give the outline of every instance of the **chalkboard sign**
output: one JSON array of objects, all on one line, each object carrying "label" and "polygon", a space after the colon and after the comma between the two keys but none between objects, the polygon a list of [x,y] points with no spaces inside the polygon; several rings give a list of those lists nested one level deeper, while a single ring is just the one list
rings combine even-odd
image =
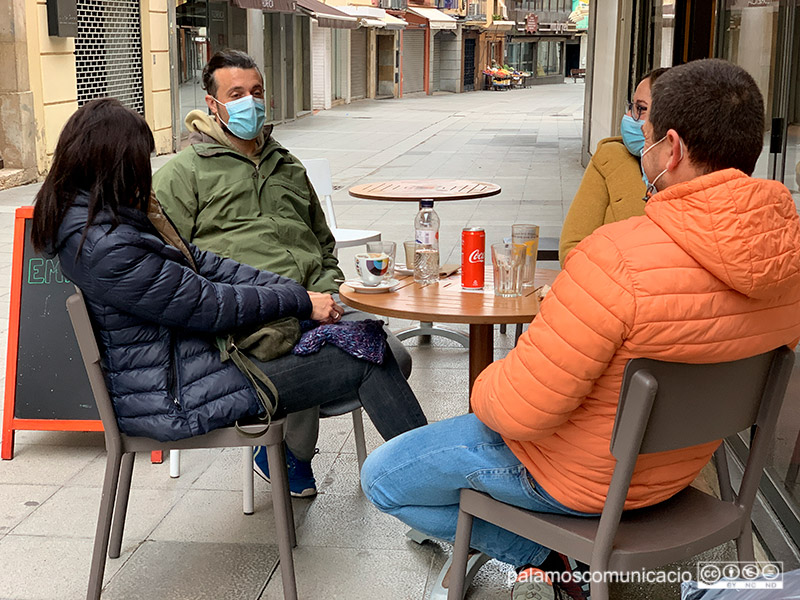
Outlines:
[{"label": "chalkboard sign", "polygon": [[101,431],[102,426],[65,304],[66,300],[74,291],[74,287],[61,272],[58,257],[47,258],[35,252],[30,241],[33,207],[24,207],[16,210],[15,220],[4,413],[3,420],[2,459],[10,459],[13,454],[13,438],[15,430]]}]

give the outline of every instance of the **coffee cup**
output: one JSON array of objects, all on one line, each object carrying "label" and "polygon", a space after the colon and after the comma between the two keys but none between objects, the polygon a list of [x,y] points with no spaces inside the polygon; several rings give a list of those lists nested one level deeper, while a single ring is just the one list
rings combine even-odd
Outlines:
[{"label": "coffee cup", "polygon": [[356,269],[361,280],[365,286],[372,287],[379,285],[383,280],[385,275],[389,269],[391,259],[386,253],[360,253],[355,256]]}]

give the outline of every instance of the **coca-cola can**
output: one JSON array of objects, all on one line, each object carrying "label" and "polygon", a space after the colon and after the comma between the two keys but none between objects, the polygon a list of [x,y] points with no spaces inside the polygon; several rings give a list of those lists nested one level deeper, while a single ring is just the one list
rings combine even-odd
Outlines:
[{"label": "coca-cola can", "polygon": [[484,289],[485,238],[485,232],[483,228],[476,227],[462,229],[461,284],[463,289],[476,290]]}]

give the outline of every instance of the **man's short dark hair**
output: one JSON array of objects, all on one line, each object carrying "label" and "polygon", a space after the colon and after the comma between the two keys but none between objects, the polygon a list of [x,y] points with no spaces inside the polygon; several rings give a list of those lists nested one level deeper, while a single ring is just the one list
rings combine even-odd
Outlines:
[{"label": "man's short dark hair", "polygon": [[205,66],[202,75],[203,89],[212,96],[216,96],[217,92],[217,83],[213,73],[217,70],[223,68],[259,69],[253,58],[244,52],[237,50],[228,48],[216,52]]},{"label": "man's short dark hair", "polygon": [[671,128],[684,140],[690,159],[707,173],[728,168],[736,168],[751,176],[763,146],[764,120],[764,102],[756,82],[744,69],[722,59],[703,59],[672,68],[661,76],[653,87],[649,120],[653,129],[653,141],[660,140]]}]

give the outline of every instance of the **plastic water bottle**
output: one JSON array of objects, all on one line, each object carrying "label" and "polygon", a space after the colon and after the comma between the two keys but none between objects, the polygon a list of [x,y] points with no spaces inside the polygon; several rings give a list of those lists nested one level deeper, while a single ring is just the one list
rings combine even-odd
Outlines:
[{"label": "plastic water bottle", "polygon": [[414,225],[416,242],[414,268],[414,281],[420,284],[436,283],[439,279],[439,232],[440,220],[438,214],[433,210],[433,200],[421,200],[420,209],[415,218]]}]

